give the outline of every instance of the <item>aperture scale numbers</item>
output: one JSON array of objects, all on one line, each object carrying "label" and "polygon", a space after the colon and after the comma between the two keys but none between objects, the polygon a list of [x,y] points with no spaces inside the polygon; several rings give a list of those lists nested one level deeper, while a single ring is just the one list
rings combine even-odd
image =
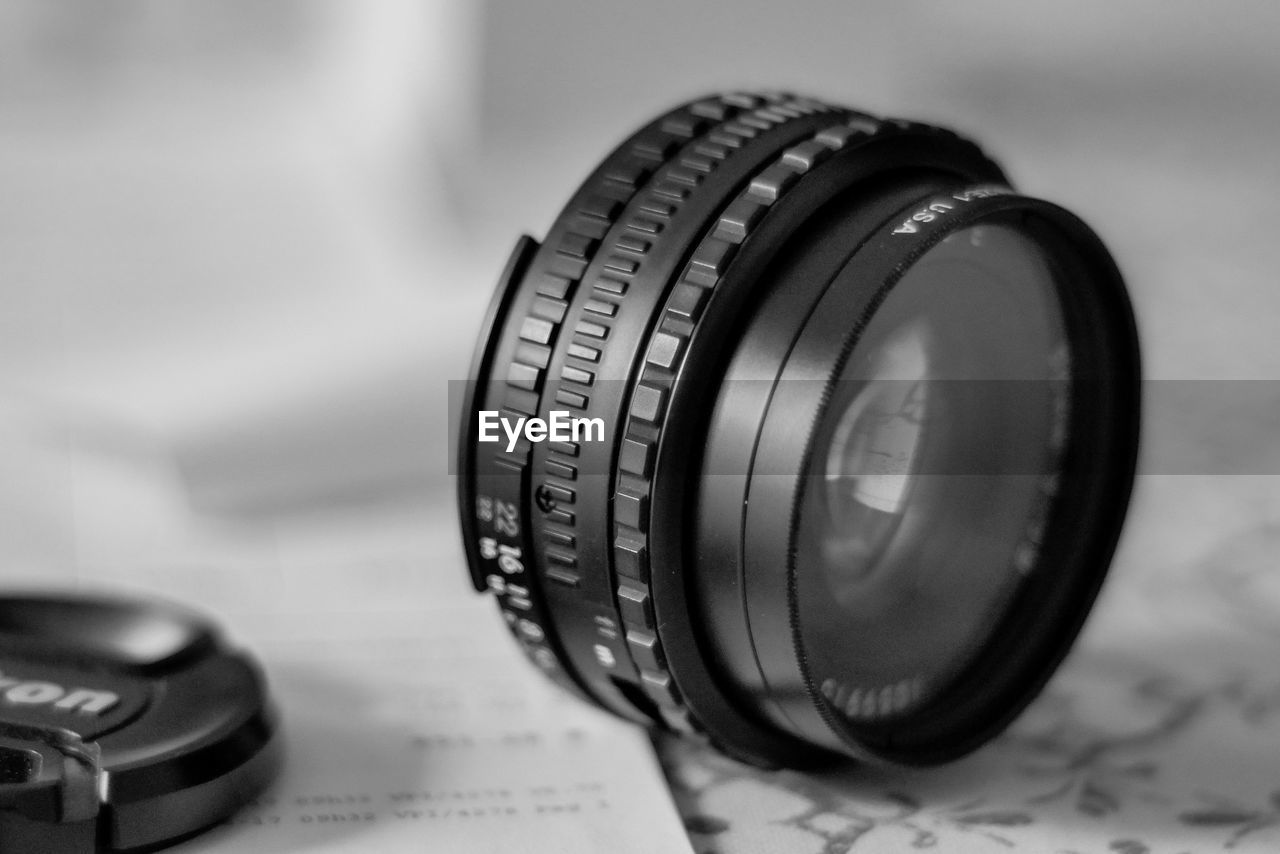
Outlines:
[{"label": "aperture scale numbers", "polygon": [[[547,634],[530,594],[530,583],[524,550],[519,541],[521,530],[520,510],[516,504],[486,495],[479,495],[476,500],[476,516],[479,523],[478,552],[484,564],[486,585],[499,601],[503,616],[529,657],[544,670],[552,671],[559,667],[557,657],[547,645]],[[617,670],[621,664],[617,647],[621,643],[619,627],[611,617],[599,614],[594,621],[598,640],[593,646],[593,653],[599,666],[609,671]]]},{"label": "aperture scale numbers", "polygon": [[521,530],[520,510],[516,504],[480,494],[476,500],[476,516],[479,523],[478,551],[483,562],[487,587],[498,599],[503,617],[516,635],[527,655],[542,669],[549,671],[559,668],[556,655],[547,645],[546,632],[531,596],[523,545],[519,541]]}]

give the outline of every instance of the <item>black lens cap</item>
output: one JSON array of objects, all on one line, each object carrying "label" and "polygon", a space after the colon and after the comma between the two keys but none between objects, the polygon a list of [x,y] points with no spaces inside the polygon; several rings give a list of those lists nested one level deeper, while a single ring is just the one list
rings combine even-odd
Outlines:
[{"label": "black lens cap", "polygon": [[278,769],[282,752],[277,722],[260,668],[243,653],[230,649],[208,620],[169,604],[98,597],[24,594],[0,596],[0,852],[33,851],[61,854],[102,851],[147,851],[177,842],[221,821],[264,788]]}]

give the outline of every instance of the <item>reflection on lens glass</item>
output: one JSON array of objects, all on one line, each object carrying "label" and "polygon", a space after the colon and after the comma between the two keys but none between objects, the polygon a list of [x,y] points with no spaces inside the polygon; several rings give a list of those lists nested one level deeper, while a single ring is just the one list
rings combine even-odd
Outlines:
[{"label": "reflection on lens glass", "polygon": [[[824,565],[837,568],[846,581],[864,577],[873,569],[901,519],[901,512],[911,496],[912,469],[923,439],[928,407],[928,355],[925,326],[917,324],[904,326],[875,354],[871,374],[876,381],[860,384],[836,422],[827,455],[825,499],[827,524],[846,535],[822,540]],[[837,591],[848,594],[852,588],[846,582]]]},{"label": "reflection on lens glass", "polygon": [[1010,226],[989,224],[960,230],[926,253],[898,282],[868,321],[833,391],[819,427],[800,518],[796,570],[800,628],[811,674],[832,709],[851,721],[887,721],[935,699],[978,654],[1022,583],[1032,573],[1064,443],[1068,398],[1066,333],[1050,265],[1038,243]]}]

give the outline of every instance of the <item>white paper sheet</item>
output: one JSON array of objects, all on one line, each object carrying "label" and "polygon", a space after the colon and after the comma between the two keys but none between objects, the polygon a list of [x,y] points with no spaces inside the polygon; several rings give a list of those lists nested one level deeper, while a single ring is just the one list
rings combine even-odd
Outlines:
[{"label": "white paper sheet", "polygon": [[[237,622],[240,636],[249,637],[270,671],[285,717],[290,760],[280,785],[229,824],[179,850],[195,852],[462,852],[617,852],[688,851],[688,843],[644,734],[561,695],[518,656],[487,602],[410,603],[405,608],[382,611],[325,608],[252,614]],[[407,561],[393,569],[383,565],[370,570],[390,586],[387,576],[423,570],[417,562]],[[370,569],[352,566],[353,578]]]},{"label": "white paper sheet", "polygon": [[[51,461],[48,475],[79,497],[81,512],[60,513],[79,559],[54,576],[54,584],[154,593],[209,613],[264,665],[282,720],[287,749],[286,767],[276,786],[228,823],[171,850],[182,854],[316,852],[324,854],[426,852],[557,854],[689,852],[691,847],[646,734],[565,694],[523,659],[489,598],[471,590],[447,501],[361,513],[336,509],[330,517],[220,524],[181,513],[181,502],[165,500],[164,480],[139,469],[108,475],[87,455]],[[51,584],[47,566],[0,575],[4,585]],[[98,495],[116,495],[114,508]]]}]

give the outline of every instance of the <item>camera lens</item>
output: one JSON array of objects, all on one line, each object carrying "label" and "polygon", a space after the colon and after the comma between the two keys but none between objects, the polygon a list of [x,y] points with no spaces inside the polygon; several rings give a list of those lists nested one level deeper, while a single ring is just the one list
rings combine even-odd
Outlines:
[{"label": "camera lens", "polygon": [[493,591],[514,634],[533,662],[566,687],[620,716],[699,737],[752,762],[797,765],[835,754],[916,765],[961,756],[997,733],[1037,694],[1077,635],[1110,562],[1128,501],[1137,446],[1139,372],[1135,324],[1121,278],[1101,242],[1079,219],[1056,205],[1016,194],[999,168],[970,142],[937,127],[876,117],[783,93],[733,93],[684,105],[645,126],[605,159],[573,197],[540,246],[528,237],[518,243],[491,305],[461,412],[458,477],[463,537],[475,586]]}]

